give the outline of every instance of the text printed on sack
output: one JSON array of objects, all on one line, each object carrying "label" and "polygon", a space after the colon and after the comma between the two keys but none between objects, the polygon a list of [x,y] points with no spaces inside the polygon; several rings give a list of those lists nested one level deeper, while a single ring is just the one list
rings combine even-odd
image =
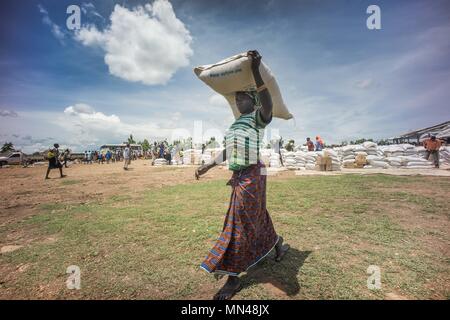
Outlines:
[{"label": "text printed on sack", "polygon": [[219,77],[228,76],[228,75],[237,73],[242,72],[242,70],[240,67],[239,69],[231,70],[220,73],[212,73],[208,76],[213,77]]}]

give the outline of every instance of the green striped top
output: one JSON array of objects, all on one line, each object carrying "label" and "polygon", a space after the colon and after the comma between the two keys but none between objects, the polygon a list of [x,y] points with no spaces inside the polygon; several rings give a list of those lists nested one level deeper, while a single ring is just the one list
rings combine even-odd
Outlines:
[{"label": "green striped top", "polygon": [[237,171],[244,169],[258,162],[260,157],[259,152],[264,133],[264,129],[267,124],[262,120],[260,113],[260,109],[248,114],[241,115],[231,126],[226,133],[225,137],[226,145],[226,154],[230,170]]}]

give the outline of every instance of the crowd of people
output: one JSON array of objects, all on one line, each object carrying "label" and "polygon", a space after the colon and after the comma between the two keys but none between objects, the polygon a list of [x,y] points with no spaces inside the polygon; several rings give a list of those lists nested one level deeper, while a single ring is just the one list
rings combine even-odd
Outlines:
[{"label": "crowd of people", "polygon": [[[140,158],[150,159],[153,165],[156,159],[161,158],[166,160],[169,165],[173,164],[173,160],[180,160],[183,156],[183,147],[179,144],[169,144],[167,140],[157,142],[156,140],[147,151],[133,150],[128,143],[125,147],[112,150],[107,149],[99,151],[85,150],[82,162],[85,164],[91,164],[95,163],[102,164],[106,164],[124,161],[124,169],[127,170],[132,160],[136,160]],[[70,159],[70,150],[66,149],[62,152],[59,151],[59,144],[56,143],[48,152],[47,157],[49,164],[45,179],[49,179],[49,174],[52,169],[58,169],[60,173],[60,178],[65,177],[62,171],[63,168],[68,168],[67,164]],[[426,156],[427,161],[431,158],[435,166],[439,168],[439,149],[444,142],[433,135],[430,135],[422,144],[427,151]],[[324,147],[324,140],[317,135],[314,142],[310,137],[306,138],[306,145],[309,151],[321,151]],[[283,142],[280,137],[277,144],[280,150],[283,146]],[[202,153],[204,153],[206,145],[202,144]]]},{"label": "crowd of people", "polygon": [[[114,150],[108,150],[110,149],[99,151],[85,151],[84,154],[83,163],[86,164],[98,163],[101,164],[108,163],[106,164],[122,161],[125,159],[124,154],[126,147],[122,148],[118,148]],[[136,150],[131,150],[129,156],[133,161],[141,157],[142,157],[142,153]]]}]

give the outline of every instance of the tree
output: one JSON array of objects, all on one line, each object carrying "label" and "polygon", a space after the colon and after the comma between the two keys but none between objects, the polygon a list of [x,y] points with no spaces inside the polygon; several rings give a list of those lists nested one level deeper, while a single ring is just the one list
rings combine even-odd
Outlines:
[{"label": "tree", "polygon": [[13,143],[9,142],[5,142],[2,148],[1,147],[1,152],[4,153],[12,151],[14,151],[14,147]]},{"label": "tree", "polygon": [[388,145],[390,144],[388,139],[382,139],[380,140],[379,140],[377,144],[380,145]]},{"label": "tree", "polygon": [[146,139],[145,138],[143,142],[139,142],[138,145],[139,143],[142,147],[142,150],[145,152],[149,150],[150,150],[150,144],[148,140]]},{"label": "tree", "polygon": [[136,143],[132,135],[131,133],[128,139],[128,143],[131,144],[136,144]]},{"label": "tree", "polygon": [[353,143],[356,144],[361,144],[367,141],[373,142],[373,139],[369,139],[361,138],[362,139],[358,139]]}]

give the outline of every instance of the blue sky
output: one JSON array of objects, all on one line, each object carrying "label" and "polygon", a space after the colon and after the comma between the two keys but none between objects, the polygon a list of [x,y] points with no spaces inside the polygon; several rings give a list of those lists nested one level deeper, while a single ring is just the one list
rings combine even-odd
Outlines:
[{"label": "blue sky", "polygon": [[[269,129],[301,143],[308,136],[322,135],[326,142],[338,142],[362,137],[379,139],[394,136],[406,131],[449,120],[450,76],[450,1],[223,1],[170,1],[170,6],[160,0],[161,16],[154,18],[156,5],[139,16],[139,8],[154,1],[86,1],[42,0],[8,1],[2,3],[0,24],[0,142],[11,141],[28,152],[46,148],[56,141],[77,150],[92,148],[104,143],[122,142],[130,132],[139,139],[171,136],[175,128],[183,128],[189,132],[201,122],[205,138],[215,132],[223,132],[233,121],[231,110],[223,99],[197,79],[192,70],[195,66],[212,63],[246,50],[257,49],[275,74],[286,104],[296,121],[275,119]],[[74,3],[83,8],[81,18],[84,31],[77,34],[66,27],[66,7]],[[381,8],[381,30],[367,30],[367,6],[375,4]]]}]

